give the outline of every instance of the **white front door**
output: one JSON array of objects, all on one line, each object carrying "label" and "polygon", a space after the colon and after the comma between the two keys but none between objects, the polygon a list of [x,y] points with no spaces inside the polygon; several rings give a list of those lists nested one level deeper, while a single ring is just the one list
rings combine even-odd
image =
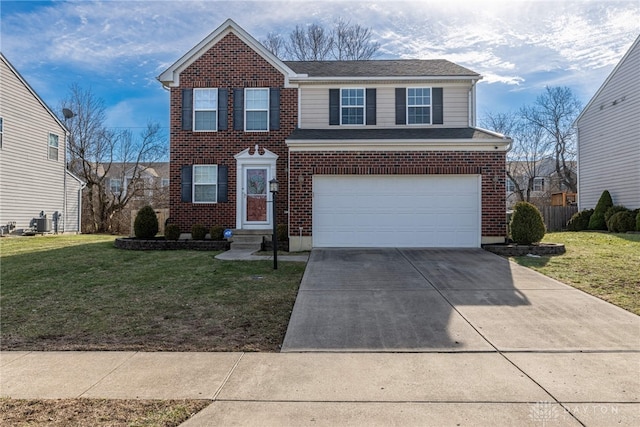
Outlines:
[{"label": "white front door", "polygon": [[274,153],[266,149],[260,150],[257,145],[253,150],[246,149],[234,156],[237,162],[237,173],[236,177],[237,187],[236,229],[272,229],[272,213],[271,196],[269,192],[269,182],[276,174],[276,163],[278,156]]},{"label": "white front door", "polygon": [[243,173],[242,196],[243,200],[242,219],[242,229],[261,228],[268,228],[272,227],[270,209],[267,207],[270,205],[268,192],[270,176],[270,169],[269,165],[251,165],[243,167]]}]

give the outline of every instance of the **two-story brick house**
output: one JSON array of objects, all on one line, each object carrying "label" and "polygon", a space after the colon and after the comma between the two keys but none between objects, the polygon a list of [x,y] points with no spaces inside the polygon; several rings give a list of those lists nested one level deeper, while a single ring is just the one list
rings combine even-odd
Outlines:
[{"label": "two-story brick house", "polygon": [[288,224],[291,250],[302,250],[314,247],[367,246],[376,247],[473,247],[503,241],[506,233],[505,204],[505,154],[512,142],[509,138],[475,127],[475,86],[481,75],[445,60],[387,60],[300,62],[279,60],[234,22],[228,20],[158,77],[171,92],[170,216],[185,232],[196,222],[239,229],[272,230],[268,181],[276,177],[280,184],[278,222]]}]

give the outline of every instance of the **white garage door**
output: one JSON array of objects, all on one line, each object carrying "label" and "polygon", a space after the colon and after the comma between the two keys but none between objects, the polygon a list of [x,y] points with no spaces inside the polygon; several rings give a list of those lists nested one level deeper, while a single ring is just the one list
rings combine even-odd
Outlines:
[{"label": "white garage door", "polygon": [[335,176],[316,175],[313,179],[313,247],[480,247],[480,175],[370,175],[366,176],[340,175]]}]

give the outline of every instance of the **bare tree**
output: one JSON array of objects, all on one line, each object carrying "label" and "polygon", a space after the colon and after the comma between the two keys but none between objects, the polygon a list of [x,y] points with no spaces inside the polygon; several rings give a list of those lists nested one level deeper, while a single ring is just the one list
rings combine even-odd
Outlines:
[{"label": "bare tree", "polygon": [[532,202],[532,194],[534,190],[535,179],[548,171],[544,171],[545,161],[551,154],[551,145],[539,127],[533,126],[518,113],[509,112],[500,114],[487,114],[483,120],[483,127],[510,136],[513,141],[512,148],[507,154],[506,176],[513,183],[515,196],[517,201],[523,201]]},{"label": "bare tree", "polygon": [[150,163],[156,162],[164,156],[166,151],[166,140],[162,134],[159,124],[150,123],[137,137],[129,130],[116,132],[105,127],[106,116],[104,102],[93,94],[90,89],[86,90],[75,84],[70,87],[69,96],[62,101],[62,107],[74,113],[73,117],[63,119],[70,132],[68,146],[68,168],[87,183],[86,197],[88,218],[83,221],[88,227],[90,232],[113,232],[113,217],[123,210],[132,199],[142,191],[137,185],[123,186],[117,191],[112,191],[109,180],[114,177],[124,183],[127,178],[133,183],[139,179]]},{"label": "bare tree", "polygon": [[286,43],[282,36],[278,33],[274,32],[271,32],[267,34],[266,38],[261,41],[264,46],[272,53],[277,57],[281,58],[285,56],[287,52],[286,47]]},{"label": "bare tree", "polygon": [[307,26],[296,25],[295,29],[288,34],[288,38],[284,38],[279,34],[270,32],[262,42],[265,47],[279,58],[302,61],[341,60],[358,60],[369,59],[374,56],[381,45],[372,40],[373,34],[371,29],[342,20],[337,20],[332,29],[328,29],[315,23]]},{"label": "bare tree", "polygon": [[317,24],[312,24],[306,27],[296,25],[295,29],[289,34],[289,44],[287,48],[288,55],[296,60],[305,61],[315,61],[326,60],[331,52],[333,41],[331,33]]},{"label": "bare tree", "polygon": [[520,113],[524,120],[543,130],[545,136],[553,146],[553,156],[555,163],[555,169],[561,183],[571,192],[577,192],[577,177],[575,168],[576,150],[576,135],[573,123],[581,111],[581,103],[568,87],[546,87],[544,93],[537,98],[533,106],[522,108]]},{"label": "bare tree", "polygon": [[365,28],[358,24],[351,24],[347,21],[342,20],[338,20],[334,26],[333,33],[333,55],[336,60],[366,60],[371,58],[376,53],[380,46],[379,43],[371,40],[373,34],[370,28]]}]

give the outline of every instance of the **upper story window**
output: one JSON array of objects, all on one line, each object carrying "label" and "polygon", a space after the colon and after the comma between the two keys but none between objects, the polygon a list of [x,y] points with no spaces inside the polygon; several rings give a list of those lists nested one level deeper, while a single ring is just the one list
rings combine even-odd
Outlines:
[{"label": "upper story window", "polygon": [[342,125],[363,125],[365,122],[365,93],[364,89],[358,88],[347,88],[345,89],[341,89],[340,112]]},{"label": "upper story window", "polygon": [[193,95],[194,103],[193,127],[194,131],[217,131],[218,90],[206,88],[204,89],[194,89]]},{"label": "upper story window", "polygon": [[533,181],[533,191],[541,192],[544,191],[544,178],[540,177],[535,177]]},{"label": "upper story window", "polygon": [[431,124],[431,88],[407,88],[407,124]]},{"label": "upper story window", "polygon": [[58,135],[56,135],[51,133],[49,134],[48,143],[48,158],[51,160],[58,160],[59,142],[58,144],[59,139]]},{"label": "upper story window", "polygon": [[112,178],[109,180],[110,186],[110,191],[114,194],[118,194],[121,192],[122,188],[122,180],[120,179]]},{"label": "upper story window", "polygon": [[508,193],[512,193],[516,191],[515,183],[510,179],[508,177],[506,180],[506,190]]},{"label": "upper story window", "polygon": [[193,165],[193,203],[217,203],[217,175],[218,177],[217,165]]},{"label": "upper story window", "polygon": [[161,186],[162,188],[167,187],[170,185],[170,181],[169,178],[162,178],[161,181]]},{"label": "upper story window", "polygon": [[269,88],[247,88],[245,91],[245,131],[269,131]]}]

